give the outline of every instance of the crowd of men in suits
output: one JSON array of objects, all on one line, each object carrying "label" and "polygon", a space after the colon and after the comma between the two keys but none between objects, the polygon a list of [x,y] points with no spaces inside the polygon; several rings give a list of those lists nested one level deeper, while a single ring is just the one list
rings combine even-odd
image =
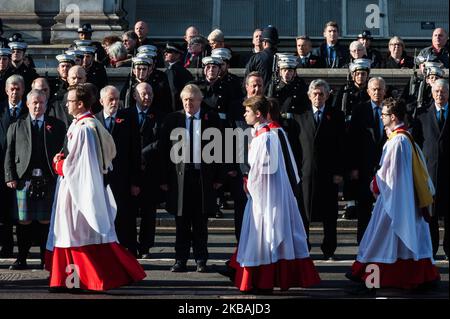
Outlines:
[{"label": "crowd of men in suits", "polygon": [[[324,28],[324,43],[313,51],[310,38],[304,35],[296,38],[297,55],[277,54],[278,31],[271,26],[255,30],[253,37],[253,53],[247,62],[243,81],[228,71],[237,61],[236,55],[226,46],[223,33],[217,28],[205,39],[193,25],[186,30],[184,47],[168,42],[164,48],[157,48],[148,37],[148,25],[140,20],[133,29],[117,39],[111,38],[100,43],[91,40],[92,28],[87,23],[78,30],[80,37],[64,54],[58,55],[58,77],[53,79],[41,77],[23,61],[28,46],[17,33],[0,51],[0,177],[5,181],[0,184],[0,232],[1,258],[13,256],[13,223],[16,227],[19,255],[11,269],[25,269],[27,257],[33,242],[41,247],[42,264],[56,178],[52,165],[53,156],[65,147],[65,133],[73,120],[67,110],[69,86],[84,84],[92,91],[92,112],[111,134],[116,144],[117,155],[113,162],[114,169],[104,176],[105,183],[110,185],[117,203],[116,229],[119,241],[136,256],[150,259],[150,248],[154,247],[156,210],[160,202],[166,202],[166,209],[176,216],[176,261],[171,271],[185,271],[192,245],[198,272],[207,271],[207,217],[221,217],[217,201],[225,188],[230,191],[234,204],[236,236],[238,240],[247,198],[243,186],[248,170],[246,163],[238,160],[238,153],[247,151],[233,146],[234,160],[230,163],[208,163],[200,156],[207,143],[201,137],[207,128],[226,129],[246,128],[242,104],[245,99],[259,95],[269,95],[278,106],[278,121],[287,133],[301,178],[298,199],[307,234],[311,220],[323,222],[324,238],[321,247],[325,259],[333,259],[337,246],[338,190],[343,183],[346,199],[356,207],[359,242],[369,221],[373,202],[369,185],[378,166],[386,134],[380,119],[384,99],[389,96],[405,99],[410,107],[408,117],[409,127],[425,154],[429,171],[437,191],[430,224],[435,255],[439,246],[439,218],[445,218],[444,252],[448,257],[448,195],[449,170],[448,82],[443,80],[448,64],[448,34],[442,27],[433,30],[432,45],[422,50],[415,60],[407,56],[401,38],[393,37],[389,43],[390,56],[384,61],[380,53],[370,47],[371,33],[365,30],[349,48],[339,45],[339,26],[329,21]],[[297,75],[296,68],[342,68],[349,68],[349,82],[334,93],[325,81],[311,88]],[[369,78],[371,68],[412,68],[416,62],[419,67],[419,76],[405,88],[389,88],[382,77]],[[171,151],[177,142],[170,134],[177,128],[185,128],[192,146],[192,161],[176,163],[171,159]],[[108,84],[106,67],[129,66],[131,71],[121,91]],[[139,235],[136,230],[136,216],[141,216]],[[188,68],[199,68],[200,72],[190,72]],[[165,72],[157,69],[166,66]]]}]

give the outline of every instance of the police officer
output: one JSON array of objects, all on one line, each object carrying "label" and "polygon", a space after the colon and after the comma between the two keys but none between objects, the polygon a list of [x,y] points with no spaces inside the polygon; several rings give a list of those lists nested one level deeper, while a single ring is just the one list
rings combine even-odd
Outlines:
[{"label": "police officer", "polygon": [[39,77],[34,68],[27,67],[24,62],[25,52],[27,48],[27,44],[24,42],[11,42],[7,45],[11,48],[12,54],[11,59],[12,73],[15,74],[20,75],[24,78],[25,84],[25,92],[28,92],[31,88],[31,84],[35,78]]},{"label": "police officer", "polygon": [[346,123],[350,120],[352,112],[356,105],[369,100],[369,96],[367,93],[367,83],[370,72],[371,59],[355,59],[349,66],[349,74],[350,78],[345,86],[339,90],[334,101],[333,106],[341,109],[344,111],[346,118]]},{"label": "police officer", "polygon": [[[102,64],[104,65],[108,65],[109,63],[108,55],[103,47],[100,42],[92,40],[92,36],[93,30],[91,24],[87,23],[81,26],[81,27],[77,29],[79,40],[83,40],[83,41],[87,40],[91,41],[90,46],[94,46],[96,49],[96,60]],[[74,40],[74,45],[71,46],[71,48],[78,46],[77,42],[75,41]]]},{"label": "police officer", "polygon": [[80,66],[83,64],[84,52],[75,48],[75,49],[66,50],[65,53],[65,54],[70,55],[72,55],[75,62],[75,65],[79,65]]},{"label": "police officer", "polygon": [[95,56],[96,48],[93,46],[81,46],[77,48],[84,53],[83,63],[82,65],[86,72],[86,81],[95,85],[99,91],[106,86],[108,82],[105,66],[95,60]]},{"label": "police officer", "polygon": [[250,73],[254,71],[258,71],[262,75],[264,82],[265,91],[267,92],[269,88],[272,79],[273,67],[273,62],[274,56],[277,51],[277,45],[279,42],[278,32],[276,28],[270,25],[263,29],[262,35],[262,39],[263,51],[255,54],[249,61],[246,66],[245,77]]},{"label": "police officer", "polygon": [[[350,64],[349,69],[351,78],[348,82],[347,85],[340,89],[333,104],[334,108],[340,108],[345,114],[347,142],[348,141],[349,129],[352,113],[357,106],[371,99],[367,92],[367,86],[370,70],[371,60],[367,59],[356,59]],[[356,202],[359,183],[350,179],[350,174],[344,174],[344,197],[347,202],[346,210],[343,216],[344,219],[353,219],[357,217],[356,212]],[[345,153],[348,156],[351,150],[347,149]],[[346,171],[350,171],[351,167],[346,167]],[[347,159],[346,163],[350,163]]]},{"label": "police officer", "polygon": [[138,83],[145,82],[149,83],[152,87],[154,96],[153,105],[155,109],[166,114],[172,112],[172,100],[169,82],[166,74],[155,67],[154,59],[157,55],[155,46],[150,45],[146,45],[138,48],[138,52],[136,57],[132,59],[132,68],[131,73],[128,77],[126,82],[121,92],[121,98],[124,102],[125,108],[133,106],[135,104],[135,100],[133,94],[135,87]]},{"label": "police officer", "polygon": [[446,30],[442,28],[437,28],[433,31],[432,38],[432,45],[421,50],[418,56],[425,61],[429,61],[442,62],[445,68],[449,68],[449,55],[448,48],[446,47],[448,40],[448,34]]},{"label": "police officer", "polygon": [[305,108],[308,105],[307,88],[305,81],[297,75],[296,69],[298,65],[298,60],[296,56],[288,54],[283,54],[277,53],[278,58],[279,78],[277,85],[276,84],[273,96],[277,99],[280,107],[281,116],[282,118],[291,119],[293,118],[293,113],[299,114],[301,110]]},{"label": "police officer", "polygon": [[211,50],[211,57],[217,57],[222,59],[223,63],[221,66],[220,74],[219,75],[223,82],[229,83],[232,88],[234,96],[233,99],[241,99],[243,96],[243,88],[241,79],[236,75],[229,72],[230,65],[230,61],[232,58],[232,54],[230,50],[226,48],[219,48]]},{"label": "police officer", "polygon": [[12,68],[10,64],[11,62],[11,56],[12,54],[11,49],[7,48],[0,48],[0,102],[4,101],[8,98],[7,97],[5,90],[5,85],[7,78],[13,74]]},{"label": "police officer", "polygon": [[382,67],[383,63],[383,60],[381,55],[379,51],[375,49],[371,48],[371,43],[373,39],[373,38],[370,31],[368,30],[364,30],[363,32],[358,35],[357,40],[365,46],[367,54],[367,58],[371,61],[370,67],[373,68],[378,68]]}]

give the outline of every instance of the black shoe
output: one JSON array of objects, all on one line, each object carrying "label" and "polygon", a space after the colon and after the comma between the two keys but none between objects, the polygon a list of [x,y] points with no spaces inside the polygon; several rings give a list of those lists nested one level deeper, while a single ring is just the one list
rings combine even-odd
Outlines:
[{"label": "black shoe", "polygon": [[186,263],[187,262],[177,261],[176,262],[171,268],[171,272],[187,272],[187,268]]},{"label": "black shoe", "polygon": [[350,280],[356,282],[360,283],[364,281],[359,277],[354,275],[353,275],[351,271],[349,271],[345,273],[345,277]]},{"label": "black shoe", "polygon": [[334,254],[332,255],[324,255],[324,260],[327,261],[335,261],[339,260]]},{"label": "black shoe", "polygon": [[217,210],[216,215],[215,213],[215,218],[223,218],[224,216],[223,212],[221,210]]},{"label": "black shoe", "polygon": [[28,269],[28,266],[26,261],[17,259],[9,268],[9,270],[24,270]]},{"label": "black shoe", "polygon": [[71,291],[72,290],[66,287],[50,287],[49,289],[48,287],[48,292],[51,293],[70,293]]},{"label": "black shoe", "polygon": [[205,273],[209,270],[208,269],[206,265],[206,262],[204,261],[198,261],[197,263],[197,267],[196,271],[201,273]]},{"label": "black shoe", "polygon": [[376,289],[374,288],[370,289],[368,288],[363,284],[362,284],[347,290],[346,289],[346,293],[347,293],[354,296],[375,296],[376,294]]},{"label": "black shoe", "polygon": [[342,218],[348,220],[357,219],[357,211],[356,206],[348,206],[345,211],[343,215],[342,214]]}]

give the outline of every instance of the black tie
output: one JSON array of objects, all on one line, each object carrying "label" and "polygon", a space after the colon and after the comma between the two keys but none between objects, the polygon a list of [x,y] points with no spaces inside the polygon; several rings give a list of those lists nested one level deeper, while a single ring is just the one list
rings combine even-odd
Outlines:
[{"label": "black tie", "polygon": [[315,115],[315,119],[316,127],[318,127],[320,123],[320,118],[321,112],[322,111],[318,110]]},{"label": "black tie", "polygon": [[39,130],[39,120],[33,120],[33,125],[36,130]]},{"label": "black tie", "polygon": [[190,141],[189,140],[190,146],[190,151],[191,163],[194,163],[194,127],[194,116],[191,116],[190,119],[190,125],[189,129]]},{"label": "black tie", "polygon": [[439,116],[439,127],[441,131],[444,126],[445,120],[444,114],[444,110],[442,107],[439,112],[440,113]]},{"label": "black tie", "polygon": [[380,122],[379,109],[380,109],[377,105],[374,109],[374,121],[375,125],[374,130],[375,138],[377,142],[379,141],[381,136],[380,127]]},{"label": "black tie", "polygon": [[335,49],[333,45],[331,48],[330,46],[330,52],[329,63],[329,67],[331,67],[331,69],[334,65],[335,59]]},{"label": "black tie", "polygon": [[142,126],[143,123],[146,115],[146,113],[142,111],[138,114],[140,115],[139,118],[139,126]]},{"label": "black tie", "polygon": [[17,119],[18,113],[18,107],[13,107],[13,109],[12,116],[14,120]]},{"label": "black tie", "polygon": [[106,119],[110,119],[109,120],[107,128],[110,133],[112,132],[113,126],[113,121],[114,121],[113,117],[109,117]]}]

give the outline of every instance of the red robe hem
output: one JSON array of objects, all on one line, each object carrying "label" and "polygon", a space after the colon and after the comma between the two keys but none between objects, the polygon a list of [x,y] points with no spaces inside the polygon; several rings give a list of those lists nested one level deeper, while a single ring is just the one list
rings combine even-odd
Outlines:
[{"label": "red robe hem", "polygon": [[237,252],[231,257],[229,266],[236,270],[235,281],[236,287],[241,291],[250,291],[253,289],[263,289],[268,290],[278,286],[282,290],[287,290],[293,287],[309,287],[317,284],[321,281],[318,273],[311,258],[288,260],[283,259],[271,264],[263,265],[252,267],[241,267],[236,259]]},{"label": "red robe hem", "polygon": [[359,278],[364,282],[371,273],[365,270],[367,265],[371,264],[375,264],[379,267],[380,273],[380,287],[383,288],[388,287],[392,288],[413,289],[422,284],[435,281],[440,280],[440,276],[437,267],[432,264],[431,260],[429,258],[416,261],[412,259],[405,260],[399,259],[394,264],[378,263],[369,263],[365,264],[355,261],[352,266],[352,276]]},{"label": "red robe hem", "polygon": [[[76,266],[79,277],[80,289],[98,291],[104,291],[136,282],[144,279],[146,275],[142,267],[130,252],[118,243],[111,243],[90,245],[79,247],[61,248],[55,247],[53,252],[47,250],[45,258],[45,267],[50,273],[50,287],[67,287],[66,280],[73,282],[75,281],[67,276],[73,274],[73,270]],[[72,267],[66,268],[70,265],[77,265]]]}]

